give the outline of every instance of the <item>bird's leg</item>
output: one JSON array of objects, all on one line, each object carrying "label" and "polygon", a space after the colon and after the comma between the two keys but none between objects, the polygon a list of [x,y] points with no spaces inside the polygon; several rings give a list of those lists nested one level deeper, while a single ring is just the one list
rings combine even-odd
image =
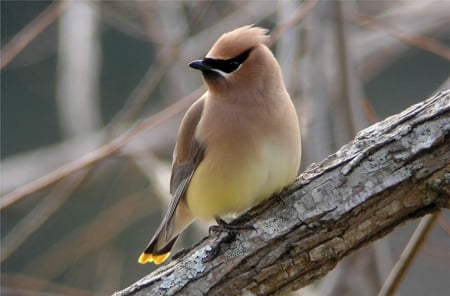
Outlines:
[{"label": "bird's leg", "polygon": [[218,225],[214,225],[209,228],[209,233],[214,232],[223,232],[234,233],[234,235],[239,234],[239,230],[252,230],[256,231],[255,226],[246,224],[242,225],[231,225],[222,219],[217,217],[215,219]]},{"label": "bird's leg", "polygon": [[218,225],[214,225],[209,228],[209,233],[214,232],[226,232],[226,235],[220,239],[212,250],[210,250],[207,260],[208,261],[215,257],[222,252],[222,248],[223,244],[229,244],[236,240],[240,230],[256,230],[254,226],[250,225],[231,225],[220,218],[215,218]]}]

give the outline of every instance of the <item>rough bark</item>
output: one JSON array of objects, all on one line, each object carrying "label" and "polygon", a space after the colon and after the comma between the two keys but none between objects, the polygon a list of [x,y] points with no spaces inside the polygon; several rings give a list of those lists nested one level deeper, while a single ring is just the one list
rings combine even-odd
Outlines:
[{"label": "rough bark", "polygon": [[242,230],[235,236],[225,233],[213,233],[191,248],[176,255],[171,262],[114,295],[279,295],[302,287],[325,275],[345,256],[387,234],[401,223],[450,206],[450,90],[413,106],[402,112],[359,132],[355,139],[320,163],[309,166],[303,174],[280,194],[251,210],[232,223],[253,225],[256,230]]}]

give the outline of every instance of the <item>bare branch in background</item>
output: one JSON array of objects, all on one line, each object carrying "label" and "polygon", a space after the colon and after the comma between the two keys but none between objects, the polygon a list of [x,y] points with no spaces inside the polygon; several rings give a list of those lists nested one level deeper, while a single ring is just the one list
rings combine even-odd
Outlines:
[{"label": "bare branch in background", "polygon": [[[57,86],[57,102],[60,125],[67,138],[76,137],[96,131],[100,126],[99,89],[100,50],[98,30],[98,22],[96,4],[86,1],[64,2],[65,9],[60,19]],[[3,239],[1,262],[12,254],[54,214],[60,209],[71,195],[90,174],[91,169],[87,169],[70,176],[54,187],[46,197],[15,225]]]},{"label": "bare branch in background", "polygon": [[420,222],[408,243],[401,255],[400,259],[398,261],[395,265],[384,284],[382,288],[378,294],[380,296],[387,296],[394,295],[397,290],[407,271],[414,259],[417,255],[421,247],[424,243],[428,235],[436,221],[439,215],[439,211],[432,214],[422,218]]},{"label": "bare branch in background", "polygon": [[136,120],[143,107],[148,101],[152,92],[154,91],[161,81],[173,60],[179,52],[170,48],[164,48],[157,57],[155,63],[149,67],[139,83],[134,89],[128,98],[124,106],[114,117],[107,127],[110,133],[117,133],[120,129],[122,125],[132,122],[132,120]]},{"label": "bare branch in background", "polygon": [[320,0],[314,0],[312,1],[307,1],[295,11],[293,15],[289,16],[289,19],[281,23],[275,27],[271,35],[271,40],[268,46],[271,46],[288,30],[300,23],[310,12],[316,5]]},{"label": "bare branch in background", "polygon": [[434,54],[446,60],[450,61],[450,48],[443,43],[439,41],[434,39],[428,38],[418,35],[413,35],[403,32],[397,28],[382,21],[380,21],[375,18],[365,15],[358,14],[354,13],[349,15],[349,19],[361,26],[377,29],[390,35],[413,47],[419,48]]},{"label": "bare branch in background", "polygon": [[442,216],[444,215],[439,215],[438,218],[438,223],[441,228],[446,232],[449,237],[450,235],[450,223]]},{"label": "bare branch in background", "polygon": [[99,254],[96,258],[96,270],[94,282],[95,282],[95,286],[93,290],[95,295],[109,295],[111,290],[115,287],[120,288],[120,283],[126,271],[125,259],[123,255],[114,248],[114,246],[109,245],[100,250]]},{"label": "bare branch in background", "polygon": [[[282,35],[279,36],[275,46],[274,46],[273,50],[282,71],[285,84],[287,89],[290,94],[294,104],[298,103],[297,96],[299,86],[298,79],[295,75],[290,74],[297,70],[297,61],[300,51],[301,35],[299,26],[293,26]],[[303,11],[298,8],[298,3],[291,1],[280,2],[277,16],[278,24],[271,32],[272,43],[274,43],[275,33],[282,25],[281,24],[292,15],[292,11],[298,10]]]},{"label": "bare branch in background", "polygon": [[139,13],[138,9],[136,7],[135,2],[123,1],[101,1],[99,3],[102,15],[102,20],[107,24],[116,30],[127,35],[136,39],[141,40],[148,41],[148,34],[143,28],[139,18],[134,16]]},{"label": "bare branch in background", "polygon": [[[426,35],[445,36],[449,35],[450,21],[447,14],[450,9],[450,2],[446,1],[434,0],[436,1],[398,1],[390,2],[384,11],[378,13],[376,19],[381,22],[388,23],[404,36],[420,36],[424,39]],[[390,65],[403,53],[410,48],[401,41],[383,30],[362,30],[354,32],[356,61],[358,62],[361,74],[366,81],[371,79]],[[365,4],[370,6],[370,2],[360,3],[360,10],[363,10]],[[365,9],[369,11],[361,14],[366,15],[370,13],[370,9]]]},{"label": "bare branch in background", "polygon": [[1,262],[2,262],[15,252],[18,247],[23,243],[53,215],[65,202],[84,180],[88,177],[90,170],[85,170],[79,171],[55,186],[47,196],[36,206],[17,224],[2,238],[1,255]]},{"label": "bare branch in background", "polygon": [[81,169],[89,166],[113,154],[123,147],[133,138],[147,129],[155,127],[171,117],[186,109],[191,105],[193,101],[199,97],[204,91],[203,86],[189,95],[172,105],[152,116],[140,122],[133,127],[116,138],[109,143],[60,168],[46,175],[16,189],[14,191],[3,196],[1,200],[1,209],[6,208],[26,196],[43,189],[59,181],[65,177]]},{"label": "bare branch in background", "polygon": [[[271,14],[275,12],[278,6],[276,1],[249,1],[247,2],[240,2],[239,9],[237,9],[232,13],[221,19],[215,21],[214,24],[206,28],[202,31],[190,37],[188,41],[181,48],[181,52],[183,52],[182,62],[189,62],[194,57],[200,57],[205,55],[207,48],[211,46],[221,34],[241,26],[256,23],[262,20]],[[199,46],[199,44],[204,44],[204,47]],[[193,82],[187,77],[186,77],[188,81]]]},{"label": "bare branch in background", "polygon": [[300,124],[302,128],[302,138],[307,140],[302,142],[302,166],[306,165],[324,158],[332,152],[335,146],[334,143],[331,119],[332,110],[330,105],[329,76],[331,71],[328,66],[332,60],[330,48],[325,41],[331,39],[331,27],[329,17],[327,17],[327,12],[328,8],[326,3],[322,1],[311,12],[305,20],[304,28],[306,27],[303,37],[300,44],[300,49],[303,54],[300,54],[298,63],[290,75],[297,79],[299,95],[301,103],[298,109]]},{"label": "bare branch in background", "polygon": [[[123,198],[102,211],[94,220],[87,223],[70,232],[65,236],[58,240],[47,250],[26,264],[24,271],[25,274],[39,274],[43,277],[48,278],[54,278],[62,274],[73,261],[82,258],[92,252],[99,249],[115,238],[128,224],[139,220],[150,214],[149,208],[142,206],[147,198],[144,193],[140,192]],[[83,244],[79,242],[90,242]],[[154,210],[158,210],[155,206]]]},{"label": "bare branch in background", "polygon": [[334,35],[336,39],[336,63],[337,75],[332,81],[339,81],[334,85],[337,90],[337,95],[333,96],[331,103],[336,111],[332,115],[334,119],[335,141],[337,146],[341,146],[353,137],[357,131],[368,125],[366,124],[359,127],[356,126],[356,118],[355,114],[361,114],[362,109],[359,103],[362,94],[355,92],[357,85],[356,78],[353,69],[353,64],[349,50],[349,43],[346,26],[344,22],[345,13],[344,13],[341,1],[334,1],[332,6],[333,14],[333,25]]},{"label": "bare branch in background", "polygon": [[[124,106],[113,119],[109,125],[108,129],[117,133],[121,124],[125,124],[137,119],[138,116],[144,106],[148,101],[154,91],[160,84],[163,79],[167,74],[171,67],[175,64],[180,53],[179,44],[185,42],[186,36],[171,36],[171,34],[160,34],[166,37],[166,41],[162,40],[159,34],[156,38],[153,33],[148,33],[148,39],[158,44],[160,48],[158,53],[155,58],[153,63],[148,69],[139,83],[130,95]],[[142,8],[140,13],[147,14],[151,11],[158,16],[160,13],[156,6],[158,2],[138,2],[135,4]],[[167,99],[182,96],[165,93]],[[147,17],[143,16],[144,25],[149,20],[153,21],[153,17]],[[156,24],[147,24],[145,28],[147,32]],[[153,31],[159,31],[160,27],[158,25],[158,30]],[[175,43],[173,39],[178,40]],[[167,40],[172,37],[171,41]]]},{"label": "bare branch in background", "polygon": [[0,65],[0,69],[2,69],[7,65],[32,41],[43,31],[51,24],[53,23],[63,10],[66,1],[54,1],[51,5],[30,23],[25,27],[10,41],[2,48],[1,52]]},{"label": "bare branch in background", "polygon": [[101,125],[101,119],[99,89],[101,57],[98,11],[97,3],[90,1],[67,1],[66,8],[59,21],[59,30],[57,82],[56,99],[58,110],[59,123],[64,137],[75,137],[98,130]]},{"label": "bare branch in background", "polygon": [[74,160],[91,151],[100,145],[103,138],[103,133],[99,132],[96,134],[83,136],[66,140],[52,145],[11,156],[2,159],[2,182],[1,195],[5,194],[39,177],[44,175],[53,170],[69,162]]}]

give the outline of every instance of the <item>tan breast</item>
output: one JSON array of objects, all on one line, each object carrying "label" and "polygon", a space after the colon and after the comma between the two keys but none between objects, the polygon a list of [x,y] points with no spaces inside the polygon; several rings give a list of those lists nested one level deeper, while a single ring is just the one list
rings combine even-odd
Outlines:
[{"label": "tan breast", "polygon": [[258,203],[280,190],[297,176],[300,158],[300,143],[298,123],[296,116],[290,116],[294,110],[292,104],[275,104],[270,108],[257,108],[257,110],[249,108],[239,108],[241,106],[206,100],[204,114],[215,114],[214,118],[206,116],[201,119],[201,129],[196,130],[196,137],[207,145],[204,158],[196,170],[189,185],[186,195],[187,203],[194,216],[203,219],[208,219],[235,212],[240,212]]}]

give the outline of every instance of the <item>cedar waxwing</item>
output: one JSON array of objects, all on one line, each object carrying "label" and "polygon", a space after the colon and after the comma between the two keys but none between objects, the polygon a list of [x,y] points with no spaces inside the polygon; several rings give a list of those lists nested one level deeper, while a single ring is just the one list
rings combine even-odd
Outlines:
[{"label": "cedar waxwing", "polygon": [[190,107],[182,120],[174,152],[170,185],[171,201],[167,212],[158,230],[138,260],[140,263],[153,262],[158,264],[166,260],[180,233],[197,218],[205,220],[215,218],[216,220],[228,214],[241,212],[265,200],[295,179],[299,168],[301,152],[300,131],[296,111],[284,84],[280,67],[266,44],[269,38],[265,29],[251,26],[245,26],[222,35],[203,59],[191,62],[189,66],[202,72],[202,76],[208,91]]}]

